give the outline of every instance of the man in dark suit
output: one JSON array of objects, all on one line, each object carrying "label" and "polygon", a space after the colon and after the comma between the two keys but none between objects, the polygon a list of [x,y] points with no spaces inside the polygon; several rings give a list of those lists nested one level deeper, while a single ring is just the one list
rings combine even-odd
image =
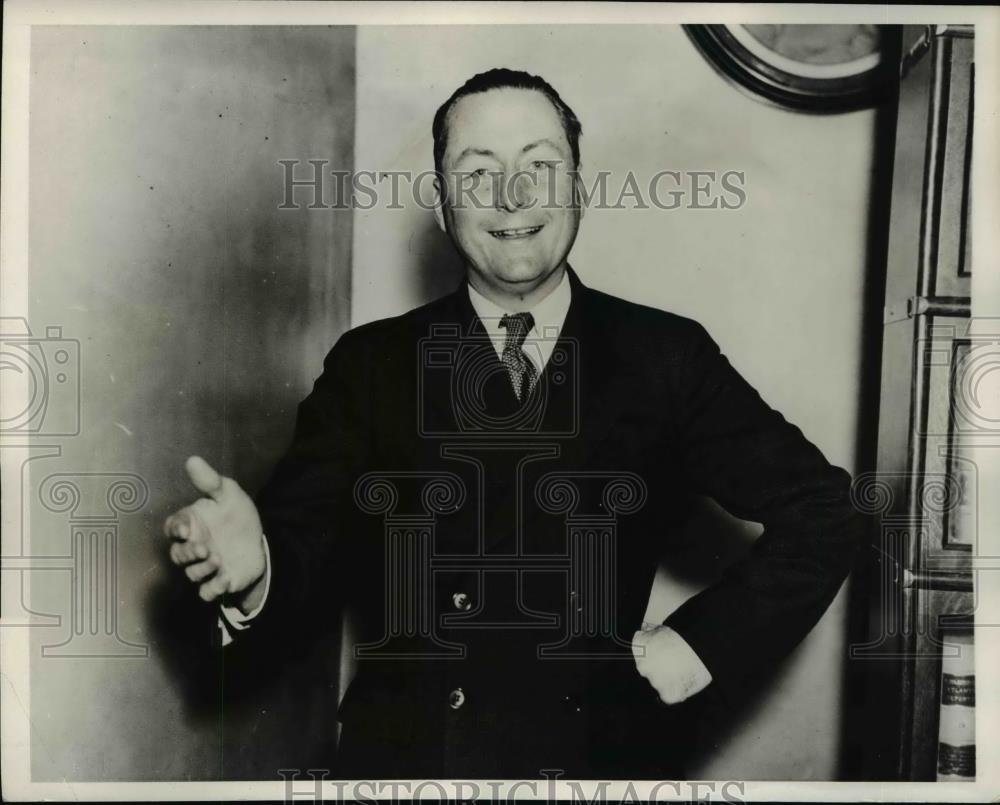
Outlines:
[{"label": "man in dark suit", "polygon": [[[221,600],[225,640],[258,641],[274,648],[304,641],[349,606],[356,614],[358,671],[337,713],[343,727],[337,771],[350,778],[536,778],[554,769],[571,778],[679,778],[695,703],[708,697],[733,704],[813,627],[845,579],[862,532],[849,500],[849,478],[754,391],[730,365],[702,327],[690,320],[586,288],[566,262],[580,223],[579,120],[553,89],[537,76],[495,69],[472,78],[441,107],[434,121],[440,224],[464,259],[468,277],[454,293],[400,316],[350,330],[333,347],[312,392],[300,405],[293,444],[256,502],[197,457],[187,461],[192,482],[206,496],[166,520],[172,555],[207,601]],[[656,626],[642,623],[657,560],[694,494],[709,494],[735,515],[765,525],[750,555]]]}]

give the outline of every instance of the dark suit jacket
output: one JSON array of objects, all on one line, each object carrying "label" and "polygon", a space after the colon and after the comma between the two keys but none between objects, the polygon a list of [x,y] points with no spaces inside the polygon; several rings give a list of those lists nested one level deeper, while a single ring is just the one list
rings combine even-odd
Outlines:
[{"label": "dark suit jacket", "polygon": [[343,727],[338,770],[343,777],[537,778],[554,768],[571,778],[668,778],[682,776],[681,759],[690,734],[690,708],[665,706],[635,668],[629,642],[642,620],[659,556],[694,494],[708,494],[735,515],[766,527],[747,559],[725,570],[721,581],[686,602],[665,621],[692,646],[713,675],[712,695],[734,703],[812,628],[844,580],[863,530],[849,503],[849,478],[741,379],[700,324],[589,289],[571,271],[572,303],[555,350],[530,399],[519,405],[468,299],[466,288],[403,315],[346,332],[330,352],[312,393],[300,405],[293,444],[258,500],[273,560],[269,599],[249,634],[275,648],[292,645],[351,606],[357,619],[358,671],[338,711]]}]

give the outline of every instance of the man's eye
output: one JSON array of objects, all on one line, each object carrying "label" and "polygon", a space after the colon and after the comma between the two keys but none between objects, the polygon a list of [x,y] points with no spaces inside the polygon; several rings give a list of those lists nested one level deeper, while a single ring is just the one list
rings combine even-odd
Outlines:
[{"label": "man's eye", "polygon": [[488,168],[483,167],[465,172],[461,180],[465,188],[473,188],[482,186],[489,175],[490,172]]},{"label": "man's eye", "polygon": [[536,160],[531,162],[531,168],[537,170],[541,170],[553,167],[553,163],[549,161],[540,160]]}]

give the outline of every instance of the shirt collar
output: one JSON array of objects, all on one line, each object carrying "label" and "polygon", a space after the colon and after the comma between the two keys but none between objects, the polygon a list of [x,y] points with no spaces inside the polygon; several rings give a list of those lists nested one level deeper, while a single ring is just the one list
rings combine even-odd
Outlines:
[{"label": "shirt collar", "polygon": [[[560,334],[569,309],[572,295],[568,271],[564,271],[563,277],[556,288],[530,310],[534,321],[534,326],[527,336],[524,351],[539,370],[543,369],[554,348],[556,341]],[[500,319],[509,312],[488,299],[467,282],[469,298],[498,355],[502,354],[507,330],[500,327]]]}]

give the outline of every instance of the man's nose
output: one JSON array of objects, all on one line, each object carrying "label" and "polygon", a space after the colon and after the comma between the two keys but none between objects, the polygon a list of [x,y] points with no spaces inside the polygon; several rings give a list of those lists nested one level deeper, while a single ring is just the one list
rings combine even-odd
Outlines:
[{"label": "man's nose", "polygon": [[501,175],[495,199],[495,205],[498,210],[504,210],[508,212],[515,212],[525,207],[528,200],[528,190],[525,184],[528,176],[522,171],[516,172],[506,172]]}]

